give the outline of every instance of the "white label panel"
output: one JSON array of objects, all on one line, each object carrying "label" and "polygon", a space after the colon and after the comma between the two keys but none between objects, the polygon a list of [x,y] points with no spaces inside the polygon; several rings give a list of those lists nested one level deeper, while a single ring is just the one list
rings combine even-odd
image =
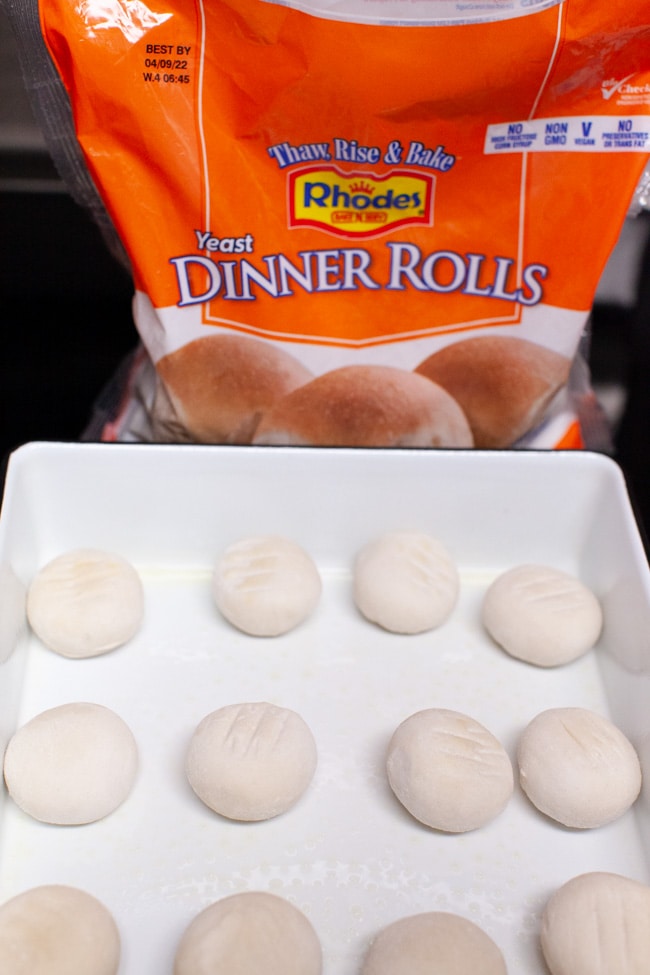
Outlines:
[{"label": "white label panel", "polygon": [[485,154],[496,154],[506,152],[541,152],[545,151],[594,152],[650,152],[650,116],[634,114],[617,116],[584,116],[535,119],[490,125],[487,129],[484,150]]}]

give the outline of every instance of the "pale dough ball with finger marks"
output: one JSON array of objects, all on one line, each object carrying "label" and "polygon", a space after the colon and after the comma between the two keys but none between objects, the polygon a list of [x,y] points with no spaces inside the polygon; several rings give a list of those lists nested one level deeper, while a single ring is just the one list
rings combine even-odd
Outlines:
[{"label": "pale dough ball with finger marks", "polygon": [[138,764],[138,750],[133,734],[122,718],[109,708],[94,703],[74,702],[43,711],[21,726],[10,739],[4,757],[4,776],[8,791],[15,803],[27,814],[40,821],[56,825],[79,825],[96,821],[112,813],[127,799],[134,785]]},{"label": "pale dough ball with finger marks", "polygon": [[552,567],[531,564],[512,568],[495,579],[487,590],[482,607],[483,625],[494,641],[513,657],[538,666],[551,667],[568,663],[583,655],[595,645],[601,633],[603,622],[602,608],[595,594],[578,579],[567,573]]},{"label": "pale dough ball with finger marks", "polygon": [[123,645],[139,631],[144,617],[144,595],[140,577],[132,565],[121,556],[100,550],[82,548],[63,553],[41,568],[29,587],[27,601],[27,616],[32,629],[47,647],[66,657],[81,658],[97,656]]},{"label": "pale dough ball with finger marks", "polygon": [[119,932],[112,914],[98,899],[81,889],[63,885],[45,885],[28,889],[0,906],[0,969],[3,975],[116,975],[119,965],[121,948]]},{"label": "pale dough ball with finger marks", "polygon": [[228,547],[215,567],[212,583],[213,595],[218,609],[231,624],[250,635],[261,636],[277,636],[289,631],[308,618],[317,606],[322,590],[321,578],[313,560],[299,545],[289,539],[273,535],[262,535],[239,540]]},{"label": "pale dough ball with finger marks", "polygon": [[288,975],[322,975],[322,950],[319,938],[306,915],[283,897],[259,891],[247,891],[220,899],[200,912],[187,927],[179,944],[174,963],[173,975]]},{"label": "pale dough ball with finger marks", "polygon": [[429,827],[443,831],[457,833],[473,830],[485,825],[503,811],[512,794],[514,782],[512,764],[503,746],[482,724],[459,712],[445,709],[433,708],[416,712],[399,725],[389,743],[386,767],[389,783],[397,798],[413,817]]},{"label": "pale dough ball with finger marks", "polygon": [[502,953],[494,941],[477,925],[458,915],[445,912],[428,912],[399,919],[381,930],[373,940],[366,954],[361,970],[361,975],[508,975]]},{"label": "pale dough ball with finger marks", "polygon": [[258,821],[272,818],[285,812],[298,801],[311,783],[317,764],[317,748],[312,732],[301,716],[294,711],[265,702],[230,704],[209,714],[198,725],[191,739],[186,758],[186,772],[188,780],[197,796],[211,809],[229,819],[244,821]]},{"label": "pale dough ball with finger marks", "polygon": [[621,875],[604,872],[594,872],[576,876],[564,884],[550,897],[543,912],[540,936],[542,951],[551,975],[647,975],[650,970],[650,887]]},{"label": "pale dough ball with finger marks", "polygon": [[442,543],[425,533],[411,532],[390,532],[364,546],[357,555],[354,568],[353,590],[355,603],[364,617],[392,632],[410,634],[423,632],[438,627],[449,617],[457,602],[460,587],[458,570]]},{"label": "pale dough ball with finger marks", "polygon": [[620,817],[637,800],[642,784],[641,765],[635,749],[622,731],[606,718],[587,709],[575,707],[549,709],[537,715],[528,725],[520,738],[517,754],[520,784],[532,803],[542,812],[558,822],[573,828],[586,829],[599,827]]}]

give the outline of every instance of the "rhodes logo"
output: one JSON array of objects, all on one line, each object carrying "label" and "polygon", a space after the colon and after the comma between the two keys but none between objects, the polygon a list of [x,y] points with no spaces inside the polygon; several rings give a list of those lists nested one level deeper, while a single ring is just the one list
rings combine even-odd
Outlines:
[{"label": "rhodes logo", "polygon": [[362,238],[380,235],[401,226],[416,224],[432,225],[433,221],[433,203],[435,178],[432,174],[396,169],[383,176],[365,173],[346,173],[333,166],[321,166],[294,170],[289,176],[289,224],[291,228],[310,227],[324,230],[332,234],[349,238]]}]

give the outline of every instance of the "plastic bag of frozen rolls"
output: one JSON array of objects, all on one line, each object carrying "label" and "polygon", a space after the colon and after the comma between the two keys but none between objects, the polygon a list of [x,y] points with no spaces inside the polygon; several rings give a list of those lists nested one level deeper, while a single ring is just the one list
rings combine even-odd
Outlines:
[{"label": "plastic bag of frozen rolls", "polygon": [[88,207],[128,260],[134,283],[134,318],[141,341],[116,410],[103,426],[102,438],[254,444],[456,447],[580,447],[586,443],[578,405],[589,395],[582,353],[596,287],[649,161],[650,132],[650,0],[198,0],[39,0],[6,0],[20,36],[26,68],[53,156],[76,199]]}]

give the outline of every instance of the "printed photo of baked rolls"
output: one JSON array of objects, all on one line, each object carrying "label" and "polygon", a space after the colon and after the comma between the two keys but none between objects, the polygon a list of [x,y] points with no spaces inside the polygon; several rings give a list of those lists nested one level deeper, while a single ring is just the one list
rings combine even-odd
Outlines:
[{"label": "printed photo of baked rolls", "polygon": [[431,355],[414,370],[447,390],[461,406],[469,422],[477,448],[503,448],[513,444],[541,422],[553,398],[568,380],[572,360],[559,353],[527,340],[512,336],[482,335],[452,343]]},{"label": "printed photo of baked rolls", "polygon": [[155,366],[179,421],[195,441],[203,443],[249,443],[261,414],[277,400],[310,380],[313,374],[290,354],[269,343],[238,335],[215,334],[196,339],[160,359]]},{"label": "printed photo of baked rolls", "polygon": [[327,372],[276,401],[263,415],[253,438],[254,444],[372,447],[452,447],[467,448],[473,445],[472,432],[462,409],[449,393],[434,383],[406,370],[393,367],[373,365],[351,365]]}]

